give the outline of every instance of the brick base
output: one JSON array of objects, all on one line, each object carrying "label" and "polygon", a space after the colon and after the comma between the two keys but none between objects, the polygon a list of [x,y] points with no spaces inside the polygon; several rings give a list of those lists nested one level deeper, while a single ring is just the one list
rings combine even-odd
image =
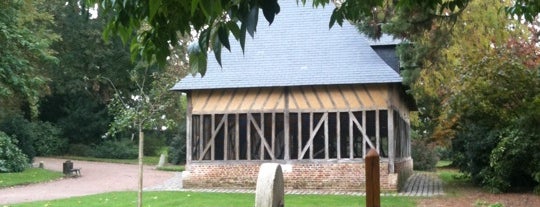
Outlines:
[{"label": "brick base", "polygon": [[[282,166],[285,184],[285,189],[308,189],[342,191],[365,191],[365,166],[363,160],[356,161],[332,161],[328,162],[324,161],[300,161],[278,162]],[[261,161],[217,161],[215,162],[193,162],[187,165],[188,170],[184,172],[183,184],[184,188],[240,188],[255,189],[259,168]],[[399,188],[398,181],[408,176],[405,172],[412,171],[412,159],[405,159],[395,163],[395,168],[397,173],[388,173],[388,161],[382,160],[380,165],[381,183],[381,191],[395,191]]]}]

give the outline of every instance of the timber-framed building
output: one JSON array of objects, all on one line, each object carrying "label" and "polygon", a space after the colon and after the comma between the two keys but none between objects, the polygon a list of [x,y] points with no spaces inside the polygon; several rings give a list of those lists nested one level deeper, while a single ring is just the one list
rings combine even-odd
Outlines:
[{"label": "timber-framed building", "polygon": [[222,68],[210,57],[206,76],[186,77],[175,85],[173,89],[186,93],[188,102],[187,113],[186,164],[183,181],[184,188],[255,188],[259,164],[266,162],[280,163],[284,172],[285,187],[290,189],[353,190],[364,191],[364,158],[369,149],[376,149],[381,157],[381,189],[390,191],[398,189],[398,180],[405,179],[412,171],[412,160],[410,156],[409,111],[414,109],[414,104],[404,91],[396,57],[387,51],[393,47],[393,43],[369,42],[348,23],[328,29],[328,23],[332,10],[332,4],[315,10],[309,6],[301,7],[292,1],[279,3],[282,8],[271,27],[260,15],[258,30],[253,39],[247,37],[245,53],[237,46],[232,48],[232,52],[224,51],[222,55]]}]

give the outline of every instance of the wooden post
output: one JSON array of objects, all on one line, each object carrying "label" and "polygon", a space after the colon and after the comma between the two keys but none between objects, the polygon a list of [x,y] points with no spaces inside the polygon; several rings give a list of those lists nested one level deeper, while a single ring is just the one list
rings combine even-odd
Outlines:
[{"label": "wooden post", "polygon": [[284,109],[284,143],[285,141],[284,158],[286,160],[290,160],[290,126],[289,97],[289,88],[285,86],[284,93],[284,100],[285,104]]},{"label": "wooden post", "polygon": [[239,135],[240,131],[239,124],[240,124],[239,119],[239,114],[235,114],[235,160],[240,160],[240,148]]},{"label": "wooden post", "polygon": [[366,207],[380,207],[380,179],[379,156],[375,149],[371,149],[366,156],[365,161],[366,185]]},{"label": "wooden post", "polygon": [[337,159],[341,159],[341,125],[340,114],[339,110],[336,114],[336,141],[337,155]]},{"label": "wooden post", "polygon": [[186,117],[186,170],[189,170],[192,159],[192,147],[193,147],[192,143],[193,139],[192,132],[193,129],[192,124],[192,112],[193,106],[192,108],[191,92],[187,92],[189,93],[186,93],[187,98]]},{"label": "wooden post", "polygon": [[[362,136],[362,156],[364,159],[367,154],[366,142],[368,141],[369,137],[366,136]],[[361,127],[363,132],[367,132],[366,129],[367,129],[366,124],[366,111],[362,111],[362,123]]]},{"label": "wooden post", "polygon": [[389,173],[394,173],[394,167],[395,149],[395,145],[394,126],[394,111],[391,107],[387,112],[388,116],[387,120],[388,124],[388,159],[389,157],[388,169]]}]

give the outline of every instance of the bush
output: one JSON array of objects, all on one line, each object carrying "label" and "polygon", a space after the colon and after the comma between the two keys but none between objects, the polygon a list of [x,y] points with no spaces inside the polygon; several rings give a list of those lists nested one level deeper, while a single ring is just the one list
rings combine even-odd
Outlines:
[{"label": "bush", "polygon": [[143,152],[145,156],[157,156],[160,152],[161,148],[165,146],[165,141],[160,135],[160,133],[145,133],[144,143],[144,147]]},{"label": "bush", "polygon": [[8,135],[17,140],[17,145],[27,157],[31,160],[37,155],[43,156],[46,155],[59,155],[65,152],[67,144],[67,140],[60,137],[61,133],[60,129],[48,122],[31,122],[19,115],[14,115],[4,120],[0,125],[0,130],[4,131]]},{"label": "bush", "polygon": [[186,146],[185,143],[185,125],[180,125],[180,131],[177,135],[173,137],[169,144],[168,157],[170,163],[175,164],[185,163],[186,152],[185,151]]},{"label": "bush", "polygon": [[99,158],[125,159],[133,159],[138,157],[138,150],[137,146],[128,140],[122,140],[118,141],[112,140],[108,140],[97,146],[96,145],[93,151],[93,156]]},{"label": "bush", "polygon": [[34,142],[34,147],[37,155],[40,156],[57,155],[61,155],[65,153],[68,141],[64,138],[61,138],[61,130],[48,122],[36,122],[32,124],[33,131],[32,134]]},{"label": "bush", "polygon": [[86,157],[93,156],[93,149],[91,146],[83,144],[71,144],[70,146],[69,144],[69,149],[67,153],[67,154],[77,156],[81,156]]},{"label": "bush", "polygon": [[413,160],[414,160],[413,165],[414,170],[429,171],[433,171],[436,169],[436,165],[439,159],[435,150],[435,147],[419,139],[413,139],[411,143],[411,152]]},{"label": "bush", "polygon": [[17,140],[15,143],[20,150],[25,154],[31,162],[36,155],[36,152],[34,146],[34,141],[35,137],[32,133],[33,131],[33,127],[31,123],[20,115],[12,115],[11,117],[7,117],[0,125],[0,131],[2,131],[13,139]]},{"label": "bush", "polygon": [[29,162],[27,156],[12,142],[12,138],[7,135],[4,132],[0,131],[0,172],[4,173],[9,172],[21,172],[25,170],[29,166]]},{"label": "bush", "polygon": [[441,160],[451,160],[452,158],[452,150],[448,147],[444,147],[439,146],[435,147],[435,150],[440,161]]}]

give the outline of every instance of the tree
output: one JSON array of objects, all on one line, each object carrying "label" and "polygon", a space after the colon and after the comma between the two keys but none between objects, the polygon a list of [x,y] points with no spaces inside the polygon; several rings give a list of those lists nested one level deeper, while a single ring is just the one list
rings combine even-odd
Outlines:
[{"label": "tree", "polygon": [[[436,142],[452,147],[455,163],[461,170],[470,175],[475,183],[486,187],[495,192],[507,191],[514,187],[531,187],[540,183],[537,178],[539,171],[535,164],[517,165],[525,160],[531,160],[534,164],[540,155],[534,150],[540,137],[532,125],[523,124],[523,120],[537,124],[537,119],[530,118],[537,110],[534,106],[539,93],[539,62],[536,31],[528,31],[528,25],[508,18],[504,13],[497,12],[508,5],[500,1],[472,1],[450,25],[433,24],[433,28],[415,36],[411,60],[413,70],[418,71],[418,78],[412,78],[411,91],[416,98],[419,109],[419,123],[416,129],[420,137],[427,139],[427,143]],[[445,41],[435,41],[441,32],[446,32]],[[434,54],[424,55],[423,51],[432,51],[432,48],[439,48]]]},{"label": "tree", "polygon": [[[48,3],[42,0],[34,1],[24,1],[9,0],[0,2],[0,49],[0,91],[0,104],[3,106],[1,110],[9,110],[8,106],[13,108],[11,110],[18,111],[22,110],[32,117],[37,118],[38,102],[40,96],[48,92],[48,88],[46,84],[48,80],[43,70],[43,65],[54,64],[56,60],[54,53],[50,48],[51,44],[59,39],[59,36],[52,31],[53,19],[46,7]],[[28,107],[20,109],[20,105]]]},{"label": "tree", "polygon": [[[181,110],[182,101],[178,96],[178,94],[174,94],[169,91],[173,84],[186,75],[187,71],[186,47],[179,47],[174,50],[175,52],[169,60],[169,66],[162,70],[155,65],[147,63],[141,60],[131,72],[130,77],[137,89],[131,93],[123,93],[118,90],[108,108],[114,116],[114,120],[109,130],[111,135],[124,131],[137,130],[139,142],[139,156],[138,154],[139,169],[138,206],[142,206],[143,166],[144,146],[144,130],[150,130],[157,131],[174,129],[179,125],[185,111]],[[184,37],[181,42],[184,46],[188,43]],[[113,81],[107,80],[113,85]]]},{"label": "tree", "polygon": [[105,27],[107,14],[101,12],[96,18],[92,18],[89,9],[80,5],[78,0],[70,0],[68,1],[51,1],[50,5],[57,9],[52,12],[56,22],[54,29],[63,38],[50,46],[57,52],[58,64],[45,67],[48,77],[54,81],[49,83],[50,93],[42,98],[40,102],[40,119],[54,123],[61,128],[65,137],[69,139],[71,144],[98,144],[103,141],[102,137],[107,131],[108,126],[112,120],[112,116],[107,111],[107,106],[116,91],[102,77],[106,77],[114,82],[118,90],[125,92],[131,91],[135,88],[129,78],[129,71],[134,67],[130,60],[129,45],[123,45],[119,38],[112,38],[107,42],[102,39],[102,32]]},{"label": "tree", "polygon": [[[234,1],[230,0],[214,1],[201,1],[197,0],[187,1],[182,0],[162,1],[151,1],[131,0],[125,1],[103,0],[90,0],[89,3],[98,3],[105,11],[114,11],[116,15],[111,19],[104,35],[119,34],[125,42],[131,41],[131,53],[135,55],[142,54],[145,60],[155,60],[163,66],[170,53],[169,48],[177,45],[178,40],[177,33],[184,35],[190,34],[194,29],[198,35],[198,41],[190,49],[190,63],[193,73],[199,72],[204,75],[206,70],[207,52],[212,50],[217,61],[221,64],[221,50],[223,46],[230,51],[229,34],[233,35],[243,48],[245,43],[246,33],[253,36],[256,31],[258,14],[261,9],[267,21],[271,24],[280,10],[277,0],[246,0]],[[390,1],[376,0],[350,0],[346,1],[337,1],[337,5],[329,21],[330,28],[337,22],[340,26],[345,21],[357,22],[365,19],[373,15],[373,11],[377,8],[384,8]],[[437,16],[444,16],[445,12],[459,10],[465,7],[470,0],[454,0],[450,1],[442,0],[414,0],[412,1],[391,1],[398,8],[407,9],[413,11],[421,11],[428,15],[426,20],[421,22],[429,22]],[[311,2],[314,7],[329,5],[330,0],[315,0]],[[143,23],[151,26],[139,33],[134,33],[142,28]],[[306,4],[306,0],[300,0],[301,4]]]}]

